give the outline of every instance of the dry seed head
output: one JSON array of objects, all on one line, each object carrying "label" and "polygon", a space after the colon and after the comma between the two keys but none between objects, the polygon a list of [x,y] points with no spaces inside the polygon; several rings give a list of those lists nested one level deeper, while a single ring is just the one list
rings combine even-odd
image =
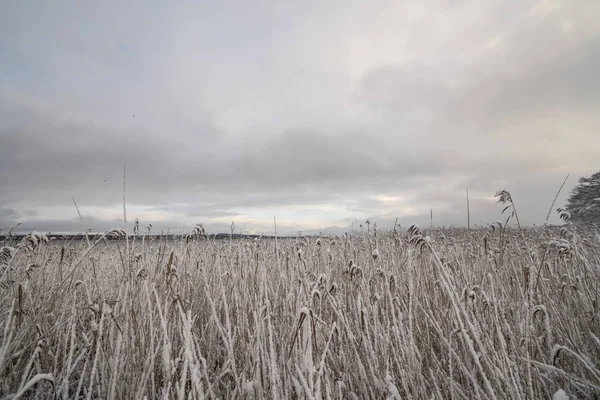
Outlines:
[{"label": "dry seed head", "polygon": [[556,362],[561,351],[565,348],[562,347],[564,346],[556,345],[552,348],[550,355],[551,364],[554,366],[555,366]]},{"label": "dry seed head", "polygon": [[116,238],[114,239],[123,238],[129,237],[128,236],[127,232],[123,229],[119,228],[117,228],[109,231],[106,235],[107,237]]},{"label": "dry seed head", "polygon": [[375,261],[378,257],[379,259],[380,254],[378,248],[375,248],[372,253],[372,257]]},{"label": "dry seed head", "polygon": [[0,268],[8,265],[16,253],[16,249],[12,247],[8,246],[7,246],[0,248]]},{"label": "dry seed head", "polygon": [[420,227],[416,224],[412,224],[408,227],[407,231],[412,235],[410,236],[420,236],[422,235],[422,231]]},{"label": "dry seed head", "polygon": [[558,215],[559,213],[559,218],[564,221],[569,221],[571,218],[571,213],[562,207],[557,209]]},{"label": "dry seed head", "polygon": [[328,291],[330,295],[335,295],[335,294],[337,290],[337,285],[334,281],[334,283],[332,283]]},{"label": "dry seed head", "polygon": [[553,400],[569,400],[569,397],[563,389],[559,389],[553,394],[552,399]]},{"label": "dry seed head", "polygon": [[507,202],[512,202],[511,194],[508,191],[504,190],[500,190],[499,192],[498,190],[494,196],[496,198],[498,198],[498,203],[500,203],[504,204]]}]

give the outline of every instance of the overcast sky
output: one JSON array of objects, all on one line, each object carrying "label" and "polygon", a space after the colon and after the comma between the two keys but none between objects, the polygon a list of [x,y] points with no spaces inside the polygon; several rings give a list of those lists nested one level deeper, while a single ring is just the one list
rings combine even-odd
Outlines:
[{"label": "overcast sky", "polygon": [[[210,232],[227,231],[233,220],[238,231],[270,232],[276,215],[280,231],[342,230],[369,219],[385,229],[398,217],[401,224],[416,222],[428,227],[431,207],[436,225],[466,225],[465,186],[469,186],[472,224],[487,224],[500,218],[501,206],[494,203],[493,194],[502,188],[512,193],[524,224],[541,224],[565,175],[572,174],[556,206],[562,205],[578,178],[600,170],[600,2],[595,0],[377,1],[188,1],[159,2],[123,1],[72,2],[5,1],[0,14],[0,228],[5,230],[19,221],[23,231],[98,231],[131,225],[135,218],[158,229],[188,230],[201,221]],[[122,196],[123,164],[127,162],[127,225],[123,221]],[[84,221],[79,220],[72,198],[77,202]]]}]

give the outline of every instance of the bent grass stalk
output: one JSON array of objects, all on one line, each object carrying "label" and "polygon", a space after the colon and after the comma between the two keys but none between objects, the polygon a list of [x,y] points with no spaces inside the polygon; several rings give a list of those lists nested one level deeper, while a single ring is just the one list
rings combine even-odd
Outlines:
[{"label": "bent grass stalk", "polygon": [[[451,399],[550,398],[556,393],[589,398],[600,395],[600,317],[596,292],[600,273],[593,263],[600,258],[600,244],[594,231],[581,228],[564,233],[558,228],[501,228],[502,242],[488,241],[486,251],[481,251],[483,238],[497,233],[475,226],[468,230],[434,228],[424,232],[414,225],[409,232],[374,230],[367,224],[365,231],[340,237],[321,235],[318,241],[301,238],[251,241],[245,239],[208,240],[199,226],[192,236],[160,240],[159,246],[148,233],[140,240],[128,240],[123,230],[108,231],[87,245],[86,241],[56,244],[37,241],[37,249],[19,248],[10,257],[10,283],[5,270],[0,283],[0,390],[8,398],[136,398],[306,398],[447,398]],[[532,263],[529,249],[542,248],[544,267]],[[120,235],[120,239],[100,245],[108,235]],[[524,277],[520,266],[529,266],[529,275]],[[501,245],[503,262],[496,263]],[[28,268],[34,261],[42,267]]]}]

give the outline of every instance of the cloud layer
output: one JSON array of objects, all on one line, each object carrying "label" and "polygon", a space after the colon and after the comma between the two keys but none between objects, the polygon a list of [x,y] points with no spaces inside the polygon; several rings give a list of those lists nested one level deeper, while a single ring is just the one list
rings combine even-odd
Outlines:
[{"label": "cloud layer", "polygon": [[[542,0],[501,2],[353,2],[326,1],[310,9],[266,1],[250,6],[188,2],[150,7],[144,2],[108,2],[99,7],[64,2],[59,6],[11,4],[0,19],[0,229],[22,221],[22,230],[80,231],[91,226],[95,231],[122,225],[123,164],[127,162],[127,215],[162,228],[185,229],[202,220],[210,230],[229,231],[232,220],[240,230],[271,232],[274,214],[282,231],[347,230],[353,220],[372,219],[387,227],[395,220],[428,224],[432,207],[436,225],[465,225],[465,186],[470,187],[472,222],[484,224],[496,220],[500,210],[491,197],[498,188],[512,191],[525,223],[541,223],[565,174],[573,174],[558,202],[563,202],[578,177],[598,170],[600,85],[595,66],[600,65],[600,4],[594,1],[569,2]],[[84,219],[81,224],[73,203],[74,196]]]}]

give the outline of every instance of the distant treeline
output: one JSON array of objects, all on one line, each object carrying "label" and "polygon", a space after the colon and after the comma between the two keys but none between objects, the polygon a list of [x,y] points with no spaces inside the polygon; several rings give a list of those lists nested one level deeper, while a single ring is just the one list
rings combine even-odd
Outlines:
[{"label": "distant treeline", "polygon": [[[196,236],[188,234],[159,234],[137,235],[141,239],[143,235],[148,240],[171,240],[186,239],[186,238],[219,240],[230,239],[252,239],[257,238],[270,239],[274,239],[275,235],[245,234],[238,234],[219,233],[215,234],[209,234],[201,236]],[[70,240],[85,239],[86,235],[81,233],[79,234],[54,234],[50,233],[45,235],[51,240]],[[14,234],[9,237],[13,240],[18,241],[29,235],[21,234]],[[104,233],[88,233],[87,236],[90,240],[101,237]],[[122,240],[122,238],[107,235],[106,240]],[[5,241],[8,239],[8,235],[0,235],[0,241]],[[278,236],[279,239],[290,238],[294,238],[298,236]],[[130,235],[131,237],[135,235]]]}]

